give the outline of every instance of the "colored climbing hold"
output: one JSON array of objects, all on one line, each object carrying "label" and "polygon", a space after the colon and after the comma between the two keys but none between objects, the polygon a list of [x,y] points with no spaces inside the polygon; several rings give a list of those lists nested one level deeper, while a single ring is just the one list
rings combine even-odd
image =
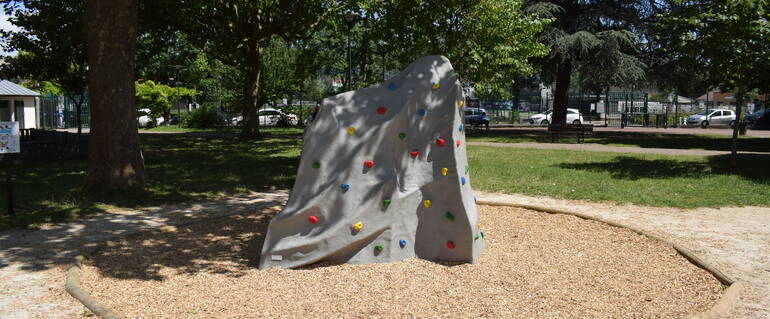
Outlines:
[{"label": "colored climbing hold", "polygon": [[442,176],[446,176],[448,172],[448,169],[446,168],[442,168],[441,171]]},{"label": "colored climbing hold", "polygon": [[360,231],[362,229],[363,225],[363,223],[359,221],[360,222],[355,223],[352,228],[356,231]]},{"label": "colored climbing hold", "polygon": [[383,251],[384,249],[384,245],[380,244],[379,244],[375,246],[375,250],[379,252]]},{"label": "colored climbing hold", "polygon": [[350,188],[350,185],[348,184],[343,184],[342,183],[341,188],[343,191],[343,192],[347,192]]},{"label": "colored climbing hold", "polygon": [[311,224],[316,224],[318,222],[318,218],[315,216],[310,216],[309,215],[308,220]]},{"label": "colored climbing hold", "polygon": [[387,108],[383,106],[381,106],[377,108],[377,113],[381,115],[385,114],[387,110]]},{"label": "colored climbing hold", "polygon": [[477,233],[474,237],[474,240],[478,240],[479,239],[479,235]]},{"label": "colored climbing hold", "polygon": [[320,168],[321,165],[320,162],[316,161],[312,164],[312,167],[317,169]]},{"label": "colored climbing hold", "polygon": [[406,138],[406,134],[404,133],[399,133],[399,139],[404,140]]},{"label": "colored climbing hold", "polygon": [[436,90],[440,88],[440,85],[441,84],[437,83],[432,86],[432,90]]},{"label": "colored climbing hold", "polygon": [[461,144],[460,140],[457,140],[456,142],[456,146],[459,147],[460,147],[460,142]]},{"label": "colored climbing hold", "polygon": [[423,204],[425,208],[429,208],[431,205],[431,201],[429,200],[425,200],[424,199]]},{"label": "colored climbing hold", "polygon": [[388,86],[388,90],[393,91],[395,91],[397,89],[397,85],[394,83],[390,83]]},{"label": "colored climbing hold", "polygon": [[458,129],[459,131],[463,131],[464,129],[464,124],[460,124]]},{"label": "colored climbing hold", "polygon": [[478,202],[477,201],[476,196],[472,197],[474,198],[474,203]]},{"label": "colored climbing hold", "polygon": [[485,237],[484,233],[480,231],[480,234],[483,239]]},{"label": "colored climbing hold", "polygon": [[371,160],[367,160],[365,161],[364,162],[364,166],[366,166],[368,168],[372,168],[375,164],[375,162]]},{"label": "colored climbing hold", "polygon": [[480,228],[481,227],[479,222],[478,224],[477,222],[477,228]]},{"label": "colored climbing hold", "polygon": [[441,138],[437,138],[436,140],[436,144],[441,147],[445,146],[445,140]]},{"label": "colored climbing hold", "polygon": [[421,116],[425,116],[427,111],[424,109],[419,109],[418,111],[418,115]]},{"label": "colored climbing hold", "polygon": [[451,212],[447,211],[444,216],[450,221],[454,221],[455,219],[454,215]]},{"label": "colored climbing hold", "polygon": [[457,104],[459,108],[462,108],[464,104],[464,101],[460,100],[462,101],[458,101]]},{"label": "colored climbing hold", "polygon": [[447,241],[446,244],[447,248],[452,249],[456,248],[455,247],[455,244],[451,241]]},{"label": "colored climbing hold", "polygon": [[355,134],[355,130],[357,130],[353,127],[349,127],[347,128],[347,132],[349,135],[353,135]]},{"label": "colored climbing hold", "polygon": [[407,242],[406,240],[402,239],[400,240],[399,241],[399,245],[402,249],[403,248],[406,246]]},{"label": "colored climbing hold", "polygon": [[389,199],[384,199],[383,202],[383,208],[386,209],[388,208],[391,203],[391,200]]},{"label": "colored climbing hold", "polygon": [[461,178],[461,184],[464,185],[466,184],[466,180],[464,176],[462,177]]},{"label": "colored climbing hold", "polygon": [[416,158],[419,154],[419,151],[418,150],[414,150],[409,153],[412,158]]}]

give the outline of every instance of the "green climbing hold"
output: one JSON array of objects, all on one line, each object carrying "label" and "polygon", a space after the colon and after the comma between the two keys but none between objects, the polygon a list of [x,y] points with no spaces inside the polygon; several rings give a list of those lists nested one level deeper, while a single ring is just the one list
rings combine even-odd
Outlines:
[{"label": "green climbing hold", "polygon": [[387,199],[383,200],[383,208],[386,209],[388,208],[391,203],[391,200],[390,199]]},{"label": "green climbing hold", "polygon": [[451,212],[447,211],[444,216],[450,221],[454,221],[455,217],[454,216]]},{"label": "green climbing hold", "polygon": [[317,169],[320,168],[321,164],[320,166],[320,162],[317,161],[313,163],[312,166],[312,167]]},{"label": "green climbing hold", "polygon": [[403,140],[406,138],[406,134],[404,133],[399,133],[399,137],[402,141]]},{"label": "green climbing hold", "polygon": [[478,240],[479,239],[479,235],[477,233],[474,238],[474,240]]},{"label": "green climbing hold", "polygon": [[376,251],[380,252],[384,250],[384,245],[380,244],[378,245],[376,245],[375,248]]}]

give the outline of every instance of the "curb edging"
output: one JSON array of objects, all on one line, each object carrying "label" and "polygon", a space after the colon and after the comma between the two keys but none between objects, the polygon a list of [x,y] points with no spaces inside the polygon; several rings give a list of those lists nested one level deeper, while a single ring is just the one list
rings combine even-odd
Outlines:
[{"label": "curb edging", "polygon": [[672,242],[643,230],[581,213],[533,205],[515,203],[511,202],[477,200],[476,205],[499,206],[516,207],[552,214],[571,215],[582,219],[600,222],[615,227],[627,229],[644,236],[660,242],[672,248],[691,263],[709,273],[717,279],[722,285],[726,286],[717,302],[710,308],[702,312],[686,317],[688,319],[712,319],[723,318],[732,310],[739,299],[745,284],[743,282],[734,280],[690,251]]}]

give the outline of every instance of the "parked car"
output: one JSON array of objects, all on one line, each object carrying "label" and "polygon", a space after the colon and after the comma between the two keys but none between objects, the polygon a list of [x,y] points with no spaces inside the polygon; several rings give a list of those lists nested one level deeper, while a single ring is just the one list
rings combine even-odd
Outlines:
[{"label": "parked car", "polygon": [[[547,112],[534,115],[530,117],[530,124],[535,125],[540,125],[545,126],[549,125],[552,121],[552,111],[547,111]],[[568,108],[567,111],[566,123],[570,123],[576,125],[584,123],[583,118],[578,109]]]},{"label": "parked car", "polygon": [[477,126],[485,126],[487,130],[491,129],[489,128],[490,119],[485,109],[481,108],[465,108],[465,113],[464,120],[466,125]]},{"label": "parked car", "polygon": [[700,126],[703,128],[707,128],[710,126],[726,126],[733,127],[735,124],[736,115],[732,110],[720,109],[708,109],[688,117],[686,122],[687,126]]},{"label": "parked car", "polygon": [[756,130],[770,130],[770,110],[765,110],[765,112],[755,120],[751,127],[751,129]]},{"label": "parked car", "polygon": [[139,127],[147,127],[147,128],[156,126],[164,123],[164,117],[152,118],[151,112],[149,108],[144,108],[137,111],[137,119]]},{"label": "parked car", "polygon": [[[299,124],[298,116],[294,114],[287,114],[280,110],[276,109],[263,109],[258,112],[259,121],[259,125],[262,126],[288,125],[295,126]],[[240,116],[233,118],[232,123],[233,125],[237,125],[241,124],[243,117]]]},{"label": "parked car", "polygon": [[751,126],[755,124],[757,120],[766,114],[770,113],[770,109],[763,109],[747,115],[744,120],[748,126]]}]

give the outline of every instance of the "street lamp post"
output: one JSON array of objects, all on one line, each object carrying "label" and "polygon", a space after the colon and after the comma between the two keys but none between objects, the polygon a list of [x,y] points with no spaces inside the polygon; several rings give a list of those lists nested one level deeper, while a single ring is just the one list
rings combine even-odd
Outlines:
[{"label": "street lamp post", "polygon": [[347,89],[352,91],[352,63],[351,42],[351,38],[352,28],[355,23],[356,16],[349,12],[344,14],[344,18],[348,28],[347,52],[348,58],[347,83]]}]

